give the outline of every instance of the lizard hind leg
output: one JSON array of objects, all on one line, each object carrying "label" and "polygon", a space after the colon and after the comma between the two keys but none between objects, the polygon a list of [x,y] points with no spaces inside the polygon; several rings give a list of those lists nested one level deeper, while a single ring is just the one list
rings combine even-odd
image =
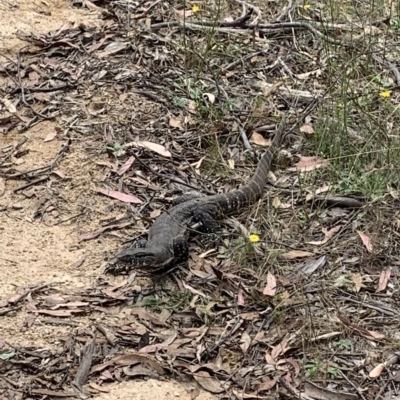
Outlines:
[{"label": "lizard hind leg", "polygon": [[218,248],[220,243],[220,227],[216,220],[212,216],[212,215],[206,212],[202,211],[196,211],[193,217],[193,222],[199,224],[199,226],[193,229],[193,230],[198,232],[202,234],[205,239],[206,244],[211,244],[213,247]]}]

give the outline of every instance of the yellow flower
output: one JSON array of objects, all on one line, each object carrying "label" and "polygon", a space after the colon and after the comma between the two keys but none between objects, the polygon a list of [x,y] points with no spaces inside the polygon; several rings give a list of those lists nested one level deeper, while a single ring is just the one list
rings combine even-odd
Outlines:
[{"label": "yellow flower", "polygon": [[303,6],[305,10],[309,10],[311,7],[311,5],[310,4],[306,4]]},{"label": "yellow flower", "polygon": [[255,234],[250,234],[249,237],[250,242],[252,243],[256,243],[260,241],[260,239],[259,235]]},{"label": "yellow flower", "polygon": [[192,12],[195,13],[200,11],[200,7],[199,6],[195,4],[195,5],[192,6]]},{"label": "yellow flower", "polygon": [[384,98],[389,98],[391,95],[391,91],[387,90],[383,90],[380,94],[381,97]]}]

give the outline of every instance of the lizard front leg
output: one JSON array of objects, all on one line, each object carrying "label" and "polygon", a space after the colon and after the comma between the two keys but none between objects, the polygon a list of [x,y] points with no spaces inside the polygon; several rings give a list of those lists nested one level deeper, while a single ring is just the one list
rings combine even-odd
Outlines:
[{"label": "lizard front leg", "polygon": [[145,239],[140,239],[136,241],[133,246],[135,248],[146,248],[147,244],[147,240]]},{"label": "lizard front leg", "polygon": [[187,238],[186,237],[181,235],[182,236],[178,236],[173,239],[173,249],[174,257],[178,260],[187,260],[189,255],[188,248]]}]

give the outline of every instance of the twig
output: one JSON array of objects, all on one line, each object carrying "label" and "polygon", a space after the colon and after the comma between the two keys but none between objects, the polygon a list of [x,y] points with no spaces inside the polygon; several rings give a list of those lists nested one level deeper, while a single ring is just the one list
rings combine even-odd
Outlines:
[{"label": "twig", "polygon": [[49,165],[50,169],[53,169],[56,163],[57,163],[64,153],[68,151],[70,146],[71,140],[69,137],[62,145],[56,157]]},{"label": "twig", "polygon": [[69,221],[78,217],[84,214],[84,212],[80,212],[82,213],[77,214],[63,220],[57,222],[50,226],[55,226]]},{"label": "twig", "polygon": [[345,297],[346,301],[352,302],[359,305],[381,312],[381,313],[390,317],[396,317],[396,318],[400,317],[400,313],[397,312],[389,308],[383,308],[386,306],[380,306],[376,304],[370,304],[373,300],[369,302],[363,301],[358,301],[348,297]]},{"label": "twig", "polygon": [[[44,172],[49,169],[50,169],[50,165],[47,165],[40,167],[30,170],[16,173],[8,175],[4,174],[0,174],[0,176],[6,177],[8,179],[19,178],[37,171]],[[38,175],[40,173],[37,173],[32,176],[28,176],[31,177]]]},{"label": "twig", "polygon": [[16,151],[21,146],[25,143],[28,139],[25,135],[19,142],[12,146],[11,150],[9,152],[0,162],[0,166],[6,162]]},{"label": "twig", "polygon": [[258,51],[253,53],[252,53],[245,56],[234,61],[223,68],[222,67],[222,72],[228,71],[229,70],[235,67],[241,63],[248,60],[255,56],[260,55],[265,53],[262,51]]},{"label": "twig", "polygon": [[37,112],[30,104],[28,104],[25,98],[24,89],[22,85],[20,74],[20,54],[18,53],[17,73],[18,79],[18,85],[21,91],[21,95],[23,103],[29,108],[30,108],[33,113],[38,117],[40,117],[45,120],[49,120],[53,119],[57,116],[59,112],[58,111],[52,115],[50,116],[43,115],[41,112]]},{"label": "twig", "polygon": [[249,8],[249,9],[254,10],[254,11],[257,15],[254,21],[253,20],[253,24],[256,24],[259,19],[261,19],[262,14],[260,9],[257,7],[253,5],[242,0],[234,0],[238,3]]},{"label": "twig", "polygon": [[288,5],[284,7],[284,9],[281,13],[276,19],[276,21],[280,21],[284,18],[285,18],[287,14],[291,11],[294,5],[293,4],[293,0],[289,0],[288,3]]},{"label": "twig", "polygon": [[[261,32],[267,33],[268,30],[276,30],[277,28],[284,29],[290,29],[297,28],[299,29],[304,28],[310,31],[316,36],[318,36],[323,39],[329,43],[337,45],[345,45],[340,41],[332,38],[324,34],[314,27],[311,23],[302,21],[295,21],[291,22],[284,22],[273,24],[260,24],[256,26]],[[248,26],[248,28],[253,28],[253,26]]]},{"label": "twig", "polygon": [[46,181],[49,177],[50,176],[46,175],[33,181],[25,184],[21,186],[20,186],[12,191],[15,193],[19,191],[27,188],[42,182]]},{"label": "twig", "polygon": [[275,124],[271,124],[269,125],[265,125],[258,127],[253,130],[256,132],[260,132],[272,130],[276,128],[276,125]]},{"label": "twig", "polygon": [[65,89],[74,88],[78,85],[74,84],[71,84],[67,83],[66,84],[62,84],[58,86],[52,87],[34,87],[24,88],[20,86],[14,89],[11,93],[14,94],[21,92],[21,91],[26,89],[30,92],[52,92],[61,90]]},{"label": "twig", "polygon": [[225,330],[225,334],[218,340],[216,342],[209,350],[207,347],[202,351],[200,355],[200,359],[202,359],[205,354],[210,354],[212,353],[224,343],[225,343],[228,338],[232,337],[235,332],[241,327],[244,321],[239,317],[236,322],[231,329],[227,333]]},{"label": "twig", "polygon": [[42,284],[37,286],[26,290],[15,298],[14,297],[13,301],[10,303],[14,305],[16,304],[27,296],[31,294],[47,288],[50,287],[57,285],[64,282],[52,282],[54,283],[50,283]]},{"label": "twig", "polygon": [[[382,386],[379,391],[375,397],[375,400],[386,399],[387,399],[386,395],[384,398],[382,395],[386,390],[386,389],[390,382],[390,380],[387,380]],[[364,396],[363,400],[367,400]],[[389,399],[391,397],[390,395]]]},{"label": "twig", "polygon": [[224,27],[222,22],[217,24],[213,21],[196,21],[196,23],[191,23],[184,20],[182,21],[165,22],[152,25],[150,29],[154,30],[167,27],[178,26],[196,31],[202,30],[211,25],[215,31],[223,33],[240,34],[247,34],[248,30],[257,29],[265,34],[282,32],[290,29],[307,29],[316,36],[332,44],[347,46],[352,46],[339,40],[334,39],[326,35],[313,26],[312,23],[304,21],[282,22],[270,24],[257,24],[253,23],[248,25],[240,25],[240,29],[236,29],[233,27]]},{"label": "twig", "polygon": [[240,132],[244,147],[248,150],[252,150],[252,148],[246,134],[245,130],[239,125],[239,127],[238,127]]},{"label": "twig", "polygon": [[[153,169],[153,168],[146,164],[142,161],[136,156],[135,156],[137,161],[143,166],[157,176],[164,179],[166,178],[176,183],[184,185],[197,191],[201,190],[197,187],[187,183],[170,175],[167,175],[161,174]],[[207,194],[211,194],[212,195],[216,193],[205,188],[203,189]]]},{"label": "twig", "polygon": [[60,325],[74,326],[78,326],[80,325],[79,322],[73,321],[63,320],[56,318],[40,318],[40,322],[45,324]]},{"label": "twig", "polygon": [[301,394],[301,392],[297,390],[291,385],[287,382],[286,381],[284,377],[280,377],[279,380],[279,381],[284,388],[285,388],[293,395],[298,399],[313,400],[313,399],[303,394]]},{"label": "twig", "polygon": [[363,395],[362,393],[353,382],[349,380],[345,374],[340,370],[339,370],[343,378],[355,389],[357,393],[361,398],[363,400],[367,400]]},{"label": "twig", "polygon": [[[211,26],[217,28],[229,28],[242,27],[246,27],[245,23],[249,20],[252,13],[253,13],[253,9],[249,9],[251,10],[242,16],[238,18],[233,21],[219,21],[203,20],[197,21],[196,19],[196,24],[206,27],[207,26]],[[172,21],[170,22],[164,22],[152,25],[150,29],[159,29],[167,27],[176,26],[181,25],[181,21]],[[186,21],[182,21],[186,24],[191,22]]]}]

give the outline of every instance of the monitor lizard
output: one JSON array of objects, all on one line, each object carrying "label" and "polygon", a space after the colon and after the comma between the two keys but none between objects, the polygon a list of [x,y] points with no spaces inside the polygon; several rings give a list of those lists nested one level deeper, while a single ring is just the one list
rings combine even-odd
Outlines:
[{"label": "monitor lizard", "polygon": [[[254,203],[262,197],[263,191],[274,155],[280,146],[284,136],[285,119],[283,117],[270,146],[263,155],[258,164],[254,174],[249,183],[225,194],[218,194],[206,196],[187,194],[180,197],[175,201],[175,205],[168,211],[160,215],[149,229],[148,239],[138,241],[134,247],[124,250],[116,256],[117,260],[127,264],[123,269],[131,269],[135,267],[148,267],[155,270],[169,266],[180,260],[188,259],[188,238],[194,224],[198,225],[201,233],[212,234],[216,232],[218,225],[216,221],[222,219],[226,216],[240,210],[244,207]],[[111,268],[114,273],[121,270],[121,266]]]}]

